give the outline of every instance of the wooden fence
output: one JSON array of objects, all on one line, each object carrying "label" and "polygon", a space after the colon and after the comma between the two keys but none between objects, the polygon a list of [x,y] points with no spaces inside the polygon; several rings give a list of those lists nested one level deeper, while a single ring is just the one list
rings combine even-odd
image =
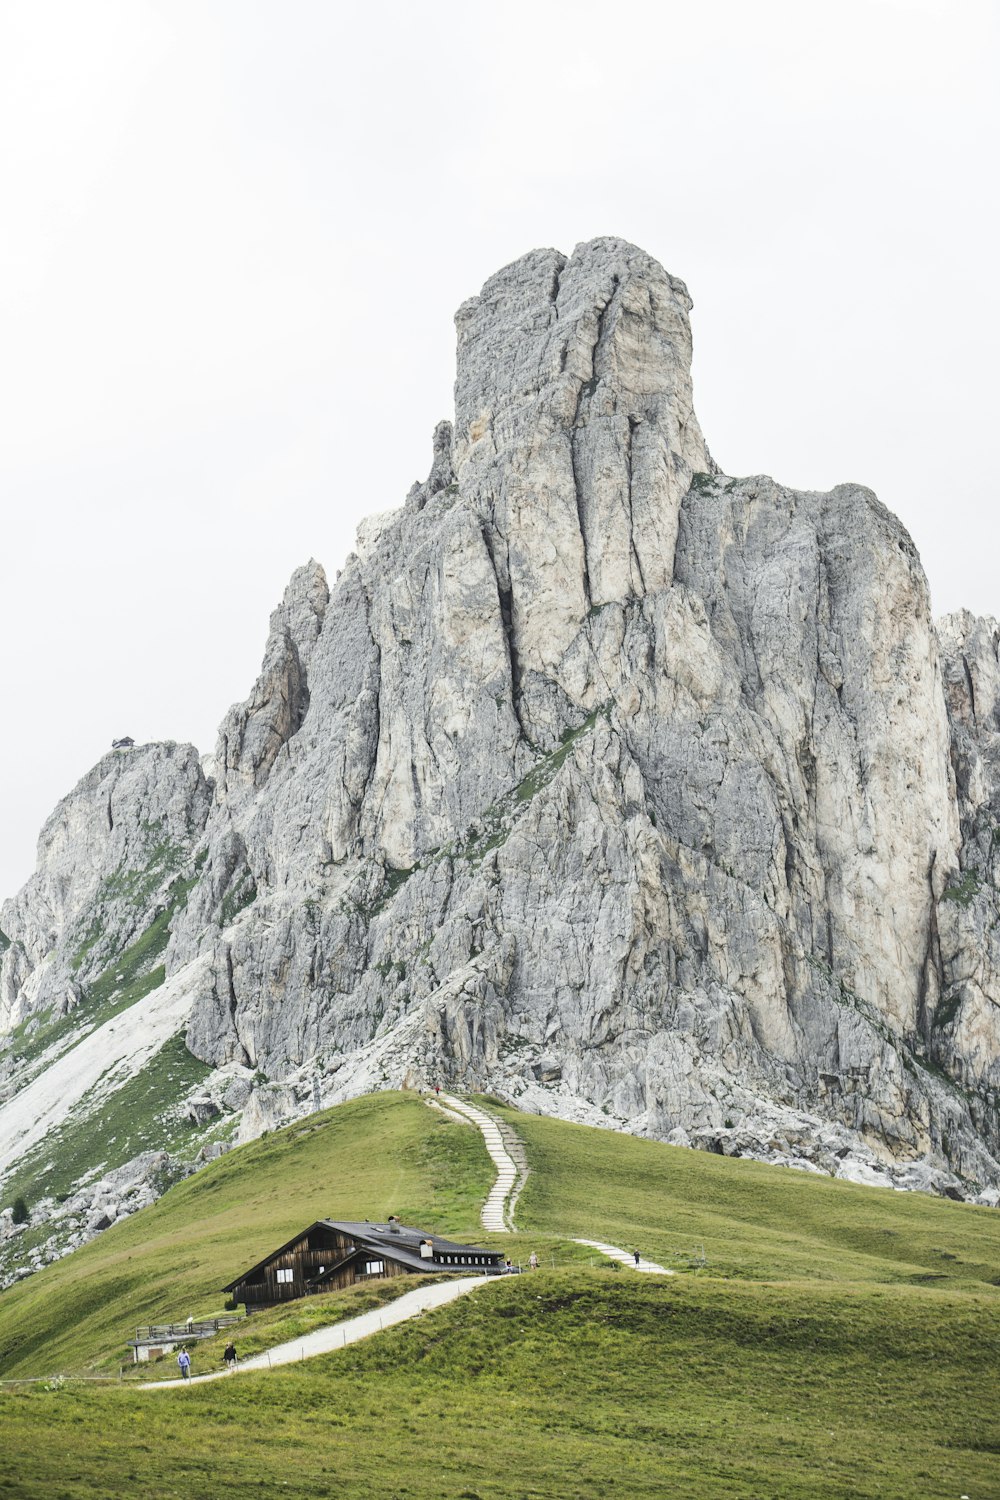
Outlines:
[{"label": "wooden fence", "polygon": [[144,1344],[182,1340],[186,1338],[204,1338],[242,1321],[244,1315],[237,1313],[230,1313],[211,1319],[159,1325],[149,1325],[136,1328],[136,1342]]}]

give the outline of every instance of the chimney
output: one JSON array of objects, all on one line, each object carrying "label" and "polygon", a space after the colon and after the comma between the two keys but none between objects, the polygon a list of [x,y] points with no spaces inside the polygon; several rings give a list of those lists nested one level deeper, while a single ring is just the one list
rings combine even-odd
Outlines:
[{"label": "chimney", "polygon": [[400,1233],[399,1223],[398,1218],[394,1215],[390,1215],[388,1221],[388,1227],[390,1232],[396,1234]]}]

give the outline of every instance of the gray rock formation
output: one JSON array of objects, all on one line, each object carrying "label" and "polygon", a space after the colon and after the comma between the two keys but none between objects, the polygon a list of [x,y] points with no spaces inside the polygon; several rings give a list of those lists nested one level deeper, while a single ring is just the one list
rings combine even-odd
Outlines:
[{"label": "gray rock formation", "polygon": [[203,835],[212,797],[195,748],[167,743],[113,751],[104,756],[52,813],[39,835],[37,871],[17,896],[0,906],[0,923],[9,945],[0,957],[0,1034],[34,1012],[72,1010],[80,1000],[82,983],[102,972],[147,929],[153,916],[178,899],[176,885],[193,872],[192,853]]},{"label": "gray rock formation", "polygon": [[[193,753],[164,748],[175,781],[138,781],[130,791],[132,831],[174,814],[194,882],[171,914],[167,974],[190,976],[189,1049],[205,1062],[233,1070],[244,1135],[365,1089],[433,1079],[500,1092],[532,1108],[864,1180],[974,1195],[999,1185],[1000,954],[994,864],[1000,817],[1000,672],[997,625],[960,615],[933,629],[925,578],[909,536],[868,490],[847,484],[821,495],[719,473],[692,409],[688,291],[634,246],[603,238],[564,255],[535,251],[497,274],[459,310],[455,424],[437,427],[430,475],[396,512],[369,518],[332,592],[316,563],[297,570],[274,617],[258,684],[222,723],[211,795]],[[78,821],[48,839],[36,878],[0,916],[12,944],[2,962],[8,1016],[60,1002],[100,880],[74,870],[100,844],[108,871],[126,857],[99,842],[104,761],[81,787]],[[131,938],[130,918],[115,907],[102,957]]]}]

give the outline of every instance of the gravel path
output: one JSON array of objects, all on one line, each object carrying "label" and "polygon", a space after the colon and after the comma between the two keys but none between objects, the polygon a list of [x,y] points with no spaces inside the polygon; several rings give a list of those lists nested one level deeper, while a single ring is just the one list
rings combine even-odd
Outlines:
[{"label": "gravel path", "polygon": [[[352,1344],[384,1329],[441,1306],[498,1278],[476,1277],[460,1277],[414,1290],[381,1307],[347,1320],[318,1329],[241,1361],[236,1368],[235,1374],[266,1370],[282,1365],[299,1362]],[[229,1371],[218,1371],[206,1374],[138,1385],[136,1389],[152,1391],[185,1387],[231,1377]],[[191,1357],[197,1361],[197,1347]]]},{"label": "gravel path", "polygon": [[639,1272],[669,1276],[675,1275],[676,1273],[642,1257],[636,1262],[633,1253],[612,1245],[587,1239],[577,1238],[574,1242],[594,1249],[609,1258],[619,1262]]}]

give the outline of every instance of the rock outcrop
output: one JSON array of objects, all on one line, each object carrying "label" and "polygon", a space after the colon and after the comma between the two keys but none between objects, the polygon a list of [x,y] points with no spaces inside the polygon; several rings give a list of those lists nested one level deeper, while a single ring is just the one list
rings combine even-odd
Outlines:
[{"label": "rock outcrop", "polygon": [[0,959],[0,1034],[34,1012],[71,1010],[79,1001],[83,984],[106,969],[148,926],[152,916],[171,903],[171,887],[192,870],[193,851],[203,836],[212,796],[195,748],[167,743],[114,751],[104,756],[52,813],[39,835],[37,871],[17,896],[0,907],[0,924],[9,944]]},{"label": "rock outcrop", "polygon": [[[398,511],[370,518],[332,591],[316,563],[297,570],[273,619],[261,674],[249,698],[223,720],[210,790],[192,752],[158,748],[178,783],[135,781],[131,827],[181,820],[191,885],[171,916],[167,974],[192,973],[188,1049],[206,1063],[235,1070],[247,1132],[369,1088],[434,1079],[499,1092],[533,1108],[846,1176],[971,1195],[1000,1186],[1000,932],[994,869],[1000,822],[1000,673],[997,624],[958,615],[934,630],[921,563],[902,525],[857,484],[818,494],[721,474],[707,450],[692,407],[687,288],[632,245],[603,238],[572,254],[536,251],[498,273],[459,311],[455,423],[436,429],[431,471]],[[107,876],[73,871],[103,839],[101,870],[121,867],[97,816],[111,763],[83,782],[78,823],[63,814],[34,880],[0,916],[12,945],[2,960],[8,1016],[56,1003],[76,972],[64,959]],[[134,931],[117,907],[102,958]]]}]

